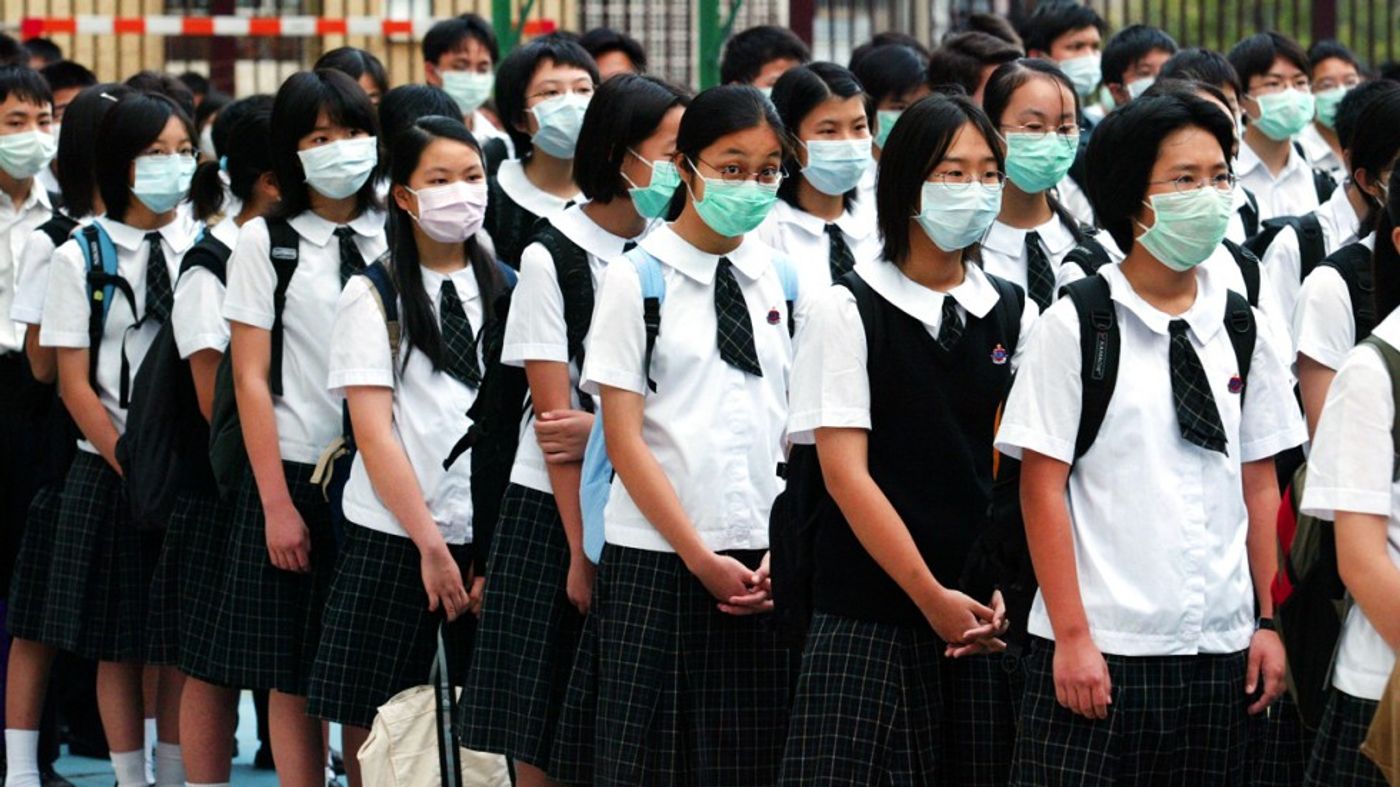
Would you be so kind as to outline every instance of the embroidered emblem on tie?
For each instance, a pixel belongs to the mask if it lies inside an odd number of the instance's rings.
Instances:
[[[1244,380],[1237,374],[1231,377],[1228,384],[1228,391],[1232,394],[1240,394],[1244,387]]]
[[[767,317],[767,323],[771,325],[778,325],[781,321],[781,315],[779,311],[775,306],[769,310]]]
[[[993,364],[999,366],[1006,364],[1010,356],[1002,344],[997,343],[992,351],[990,357]]]

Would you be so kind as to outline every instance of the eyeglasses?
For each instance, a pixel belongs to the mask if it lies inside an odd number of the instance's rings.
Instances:
[[[974,183],[978,183],[983,186],[998,188],[1003,186],[1007,176],[1004,172],[995,171],[978,175],[960,172],[950,173],[935,173],[932,177],[934,181],[942,184],[954,190],[970,187]]]
[[[1286,80],[1280,77],[1272,76],[1261,77],[1259,83],[1251,87],[1249,91],[1249,95],[1263,95],[1279,93],[1290,88],[1306,93],[1311,92],[1311,84],[1306,74],[1299,74],[1290,80]]]
[[[1154,181],[1149,181],[1149,185],[1172,185],[1175,191],[1183,193],[1211,187],[1223,192],[1233,191],[1239,179],[1232,173],[1223,173],[1204,178],[1198,178],[1188,175],[1182,175],[1173,179]]]
[[[590,85],[586,87],[578,87],[566,90],[558,87],[552,87],[544,88],[539,92],[526,96],[527,101],[535,99],[546,100],[559,97],[570,93],[577,96],[586,97],[591,97],[594,92],[594,87]]]
[[[768,186],[777,186],[787,177],[787,173],[778,166],[766,166],[755,172],[751,172],[733,164],[721,166],[716,166],[697,158],[696,160],[715,171],[720,179],[726,182],[737,183],[752,180],[761,185]],[[692,161],[692,167],[700,174]]]
[[[1361,78],[1356,75],[1349,75],[1340,79],[1330,77],[1321,80],[1312,88],[1318,92],[1334,89],[1339,87],[1352,88],[1358,86],[1361,82]]]
[[[1065,138],[1067,142],[1073,137],[1076,142],[1081,130],[1076,124],[1067,124],[1052,128],[1048,128],[1040,123],[1016,126],[1006,125],[1001,126],[1001,130],[1023,134],[1040,139],[1052,134]]]

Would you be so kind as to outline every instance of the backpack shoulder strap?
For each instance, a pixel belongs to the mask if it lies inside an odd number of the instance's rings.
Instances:
[[[494,179],[502,162],[510,156],[504,140],[498,137],[491,137],[482,147],[482,153],[486,163],[487,177]]]
[[[1249,239],[1258,233],[1260,228],[1260,216],[1257,198],[1250,190],[1244,189],[1245,202],[1238,210],[1241,216],[1245,237]]]
[[[643,315],[645,330],[645,342],[644,367],[647,371],[647,384],[650,390],[656,392],[656,383],[650,376],[651,363],[656,341],[659,334],[660,318],[660,308],[665,296],[665,284],[661,263],[639,247],[628,253],[626,257],[635,267],[640,281],[643,303]]]
[[[89,381],[95,391],[97,387],[98,358],[102,343],[106,319],[113,299],[119,290],[126,298],[134,318],[138,321],[142,318],[138,313],[135,294],[130,284],[120,276],[118,255],[112,239],[99,223],[93,222],[82,230],[77,239],[85,264],[89,303]],[[127,381],[123,373],[123,393]]]
[[[393,278],[391,264],[386,254],[364,269],[363,274],[372,285],[371,293],[375,300],[385,321],[393,369],[396,374],[399,370],[401,327],[399,316],[396,287]]]
[[[1092,276],[1065,286],[1064,292],[1073,301],[1079,321],[1081,356],[1082,407],[1075,451],[1076,458],[1081,457],[1089,450],[1096,438],[1105,416],[1116,385],[1121,339],[1108,280],[1101,276]]]
[[[78,225],[77,221],[62,213],[54,212],[50,218],[38,227],[50,240],[55,248],[62,245],[71,236],[73,231]]]
[[[1320,204],[1329,200],[1335,191],[1337,186],[1337,182],[1330,173],[1323,169],[1313,168],[1312,173],[1313,182],[1317,198]]]
[[[1258,257],[1252,252],[1229,239],[1224,239],[1223,245],[1231,255],[1240,271],[1246,290],[1246,298],[1251,306],[1257,306],[1259,298],[1261,279],[1260,262]]]
[[[785,255],[778,254],[773,257],[773,264],[779,278],[784,294],[788,316],[788,331],[790,337],[795,335],[795,323],[794,306],[799,294],[799,282],[795,266]]]
[[[226,271],[227,261],[231,255],[231,249],[211,233],[207,233],[201,239],[185,256],[181,263],[180,272],[181,277],[191,268],[200,267],[204,268],[216,276],[221,284],[226,282]]]
[[[1391,384],[1396,416],[1392,425],[1392,443],[1396,461],[1391,476],[1396,480],[1400,480],[1400,350],[1377,336],[1371,334],[1360,343],[1369,345],[1380,355],[1389,375]]]
[[[1357,242],[1343,247],[1327,257],[1318,267],[1330,267],[1337,271],[1347,288],[1355,327],[1354,335],[1358,340],[1369,335],[1374,328],[1377,321],[1373,296],[1373,287],[1371,261],[1372,253],[1364,244]]]
[[[1237,363],[1238,373],[1244,385],[1241,391],[1242,396],[1247,394],[1249,372],[1257,338],[1257,327],[1252,308],[1245,297],[1233,291],[1227,291],[1226,296],[1225,328],[1231,343]]]
[[[1321,224],[1315,212],[1296,218],[1292,224],[1298,236],[1300,258],[1300,282],[1317,267],[1327,255]]]
[[[1014,355],[1020,336],[1021,319],[1025,308],[1025,292],[1016,284],[989,273],[987,277],[998,293],[998,301],[993,310],[993,314],[999,325],[1006,344],[1004,348],[1010,355]]]
[[[582,364],[584,356],[584,341],[591,323],[595,295],[588,255],[582,248],[569,239],[548,220],[544,220],[537,226],[532,241],[540,243],[551,256],[563,304],[569,358]]]
[[[269,375],[269,386],[273,395],[280,396],[282,392],[282,376],[284,333],[283,313],[286,302],[286,294],[299,260],[299,236],[285,219],[267,219],[266,223],[270,240],[269,256],[275,272],[276,280],[273,297],[274,320],[271,332],[271,345]]]
[[[1104,246],[1092,236],[1086,235],[1065,257],[1061,264],[1071,264],[1079,267],[1086,277],[1093,277],[1099,269],[1110,262],[1109,256]]]

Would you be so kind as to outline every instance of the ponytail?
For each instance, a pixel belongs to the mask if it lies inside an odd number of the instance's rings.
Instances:
[[[1389,200],[1385,211],[1381,212],[1375,236],[1375,249],[1372,262],[1372,270],[1376,316],[1379,322],[1400,306],[1400,253],[1392,237],[1396,226],[1400,224],[1400,170],[1395,170],[1389,180]]]
[[[189,193],[196,217],[202,222],[208,223],[223,210],[225,200],[224,185],[220,176],[221,164],[216,161],[205,161],[200,164],[192,179]]]

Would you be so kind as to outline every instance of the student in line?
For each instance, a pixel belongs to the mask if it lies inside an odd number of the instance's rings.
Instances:
[[[330,69],[337,70],[351,77],[364,91],[372,104],[377,106],[384,93],[389,89],[388,74],[379,58],[364,49],[348,46],[343,46],[324,53],[313,66],[313,70]]]
[[[973,257],[976,244],[994,218],[1002,193],[1004,160],[996,129],[969,98],[936,96],[917,103],[901,120],[880,163],[879,214],[884,247],[881,259],[862,262],[819,300],[794,362],[789,435],[798,442],[815,442],[827,488],[836,505],[820,508],[813,561],[814,615],[800,669],[780,784],[882,783],[1004,785],[1016,728],[1009,692],[995,693],[1001,661],[978,654],[997,649],[1004,609],[999,599],[973,599],[957,589],[960,576],[990,501],[995,416],[1009,389],[1014,361],[1038,311],[1017,286],[984,273]],[[868,335],[865,326],[879,320],[884,336]]]
[[[553,777],[597,784],[696,783],[712,785],[770,784],[776,779],[787,723],[792,657],[764,612],[770,609],[767,557],[769,511],[777,494],[791,353],[785,290],[773,251],[751,236],[777,200],[786,133],[770,102],[752,87],[722,86],[698,94],[681,121],[674,160],[682,180],[667,214],[673,222],[650,232],[638,248],[658,266],[666,290],[653,354],[646,351],[640,269],[630,260],[609,265],[599,288],[583,374],[584,392],[601,396],[608,450],[616,470],[607,509],[605,546],[555,745]]]
[[[1297,43],[1278,33],[1270,31],[1245,38],[1231,49],[1228,56],[1238,75],[1243,91],[1239,97],[1245,123],[1236,170],[1241,184],[1250,190],[1258,201],[1260,221],[1280,216],[1300,216],[1316,209],[1322,198],[1315,183],[1312,165],[1294,144],[1293,138],[1312,121],[1315,111],[1314,98],[1311,93],[1310,65],[1305,53]]]
[[[601,82],[605,82],[614,76],[622,74],[644,74],[648,63],[645,48],[635,39],[625,33],[605,27],[599,27],[588,31],[580,38],[580,44],[594,59],[598,66]]]
[[[498,110],[511,138],[517,158],[502,162],[490,181],[490,198],[485,223],[500,259],[518,270],[520,255],[536,222],[557,212],[578,199],[578,191],[572,177],[576,145],[583,118],[599,79],[593,59],[577,43],[559,36],[545,36],[519,48],[506,57],[497,72],[495,92]]]
[[[376,204],[373,175],[378,164],[375,115],[365,92],[342,72],[328,69],[294,74],[277,91],[271,117],[271,158],[281,201],[271,216],[252,219],[242,226],[230,260],[223,314],[229,320],[234,387],[250,467],[233,498],[226,569],[220,589],[218,614],[209,632],[208,659],[188,674],[217,686],[270,690],[269,719],[279,782],[294,787],[319,787],[324,783],[325,745],[321,722],[306,713],[306,694],[337,552],[326,498],[310,480],[321,451],[341,433],[341,409],[326,387],[328,358],[337,301],[344,282],[386,251],[385,216]],[[280,315],[275,291],[278,273],[294,252],[297,257]]]
[[[928,60],[927,83],[933,89],[952,84],[960,85],[977,104],[982,104],[986,84],[992,73],[1003,64],[1022,58],[1024,54],[1019,47],[988,33],[973,31],[954,34],[946,38]],[[865,71],[857,71],[864,83]]]
[[[874,166],[865,91],[851,72],[837,64],[818,62],[791,69],[775,84],[772,100],[789,135],[788,154],[783,163],[787,176],[778,189],[779,200],[757,233],[759,239],[795,262],[802,291],[820,292],[860,263],[877,259],[880,253],[873,206],[857,207],[859,186]],[[799,328],[807,315],[797,314]],[[881,52],[875,51],[865,59],[877,58]]]
[[[122,285],[113,287],[111,300],[94,298],[81,243],[103,255],[103,245],[78,236],[55,251],[43,313],[40,344],[56,348],[60,393],[82,436],[62,493],[55,529],[48,590],[39,642],[98,661],[98,698],[119,787],[146,785],[142,668],[147,627],[148,588],[160,549],[160,533],[136,530],[124,499],[116,444],[124,428],[130,377],[173,308],[173,285],[183,256],[196,240],[198,228],[178,206],[186,197],[195,165],[195,136],[191,121],[174,102],[159,94],[138,93],[124,98],[106,113],[96,135],[95,177],[106,213],[95,222],[112,244]],[[183,778],[178,744],[166,727],[156,782],[176,785]],[[105,309],[100,337],[93,337],[92,308]]]
[[[66,60],[58,60],[41,69],[40,74],[48,84],[53,96],[53,136],[57,140],[66,109],[83,90],[96,84],[98,80],[92,72],[78,63]],[[56,207],[61,207],[61,189],[57,177],[57,162],[51,162],[50,166],[41,171],[36,177],[49,193],[50,199]]]
[[[720,62],[720,84],[741,84],[753,86],[768,97],[777,80],[788,70],[811,61],[811,51],[791,30],[773,25],[759,25],[734,34],[725,43]]]
[[[1140,96],[1153,84],[1165,63],[1176,53],[1178,48],[1175,40],[1163,30],[1148,25],[1134,24],[1120,30],[1111,37],[1103,50],[1102,63],[1105,84],[1116,106],[1121,106]]]
[[[579,494],[582,449],[592,425],[597,399],[579,391],[580,366],[598,284],[607,266],[616,262],[653,220],[661,219],[679,184],[674,162],[678,130],[689,95],[655,78],[621,75],[601,85],[584,118],[574,176],[587,201],[549,218],[522,255],[521,278],[513,294],[502,353],[503,362],[524,367],[530,386],[530,402],[488,560],[489,587],[459,719],[464,746],[508,755],[521,785],[552,785],[550,757],[581,628],[592,599],[595,569],[584,553]]]
[[[481,110],[490,98],[495,84],[494,68],[500,60],[499,46],[493,29],[489,23],[477,14],[469,13],[435,23],[424,37],[421,46],[424,63],[425,82],[429,85],[442,88],[456,102],[466,127],[485,149],[492,140],[501,140],[495,145],[504,147],[498,153],[502,160],[515,156],[509,135],[497,127]]]
[[[858,60],[853,58],[851,71],[865,91],[867,123],[872,135],[872,155],[877,161],[881,154],[881,148],[902,112],[920,99],[930,94],[931,90],[925,78],[928,59],[917,50],[903,45],[892,44],[873,48]],[[876,167],[870,166],[859,184],[854,206],[857,211],[871,213],[867,221],[874,222],[875,184]]]
[[[1199,266],[1223,240],[1231,206],[1230,122],[1217,106],[1195,96],[1170,95],[1139,99],[1111,114],[1096,130],[1088,152],[1089,194],[1105,227],[1128,256],[1076,287],[1082,297],[1107,288],[1119,342],[1115,386],[1094,441],[1079,441],[1085,394],[1081,338],[1075,298],[1062,298],[1044,314],[1018,373],[997,437],[997,449],[1022,461],[1021,498],[1029,547],[1040,586],[1028,624],[1032,636],[1012,784],[1111,785],[1124,781],[1241,785],[1247,765],[1247,717],[1264,711],[1283,691],[1283,647],[1272,627],[1270,585],[1276,569],[1274,529],[1279,497],[1272,457],[1305,439],[1284,365],[1265,332],[1254,329],[1252,347],[1237,315],[1259,316]],[[1133,522],[1132,538],[1121,538],[1126,521]]]
[[[1304,128],[1297,138],[1305,156],[1314,168],[1327,172],[1338,184],[1345,180],[1347,173],[1343,146],[1336,131],[1336,117],[1340,103],[1347,93],[1362,83],[1365,77],[1361,64],[1350,50],[1335,40],[1323,40],[1310,45],[1307,53],[1311,69],[1311,89],[1315,98],[1316,110],[1314,120]]]
[[[1302,511],[1334,521],[1338,566],[1347,589],[1354,601],[1345,621],[1335,660],[1331,698],[1314,745],[1304,781],[1308,787],[1384,787],[1386,781],[1378,767],[1359,751],[1390,677],[1400,645],[1400,521],[1395,506],[1397,492],[1392,430],[1397,415],[1388,365],[1374,346],[1351,349],[1330,387],[1309,459],[1309,475]],[[1395,275],[1400,265],[1397,201],[1391,200],[1380,221],[1375,250],[1377,308],[1387,315],[1371,335],[1393,351],[1400,346],[1400,286]],[[1392,175],[1388,184],[1392,194],[1400,193],[1400,180]]]

